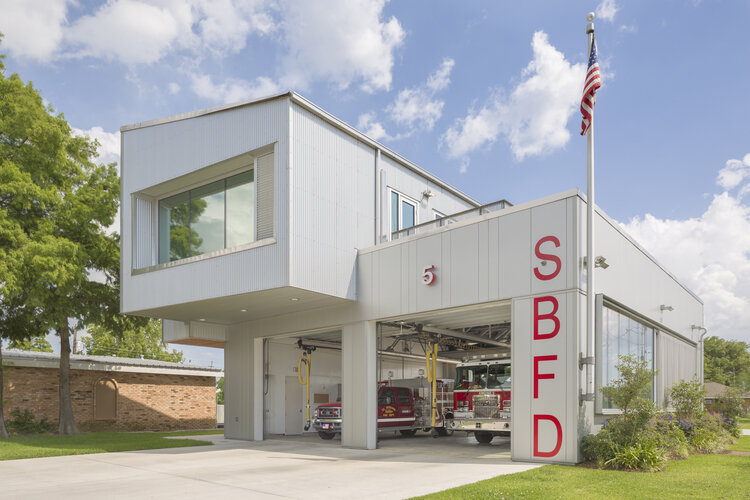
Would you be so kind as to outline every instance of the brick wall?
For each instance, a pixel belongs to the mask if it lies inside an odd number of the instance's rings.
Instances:
[[[71,381],[73,409],[76,422],[82,429],[111,430],[166,430],[215,428],[216,424],[215,387],[215,378],[210,376],[191,376],[141,373],[71,370]],[[12,408],[30,409],[38,419],[45,415],[50,422],[57,422],[59,414],[59,369],[4,366],[4,415],[7,420]],[[117,386],[117,420],[94,421],[94,384],[103,377],[114,380]]]

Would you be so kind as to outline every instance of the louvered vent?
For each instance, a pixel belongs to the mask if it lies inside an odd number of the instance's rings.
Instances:
[[[152,242],[153,236],[153,218],[154,203],[150,200],[137,197],[133,197],[134,221],[132,229],[133,252],[132,263],[134,269],[147,267],[153,264],[152,254],[153,254]]]
[[[266,238],[270,238],[274,236],[274,215],[273,211],[274,201],[274,156],[273,153],[257,158],[256,184],[257,196],[257,240],[261,240]]]

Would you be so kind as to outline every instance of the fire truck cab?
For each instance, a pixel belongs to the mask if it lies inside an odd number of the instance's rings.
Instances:
[[[479,443],[489,443],[496,435],[511,435],[511,365],[509,359],[494,359],[492,360],[472,361],[457,365],[453,397],[453,408],[445,414],[446,426],[453,430],[473,433]]]

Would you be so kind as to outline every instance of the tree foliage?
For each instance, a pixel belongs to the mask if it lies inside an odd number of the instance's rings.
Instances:
[[[712,335],[704,341],[704,380],[716,382],[725,385],[750,390],[750,346],[746,342],[727,340]]]
[[[220,377],[217,381],[217,404],[224,404],[224,377]]]
[[[75,136],[62,114],[56,114],[51,106],[45,105],[40,94],[30,82],[24,83],[16,73],[8,77],[0,65],[0,277],[0,337],[12,340],[22,340],[53,329],[60,337],[60,434],[76,434],[70,391],[70,323],[75,322],[78,327],[96,324],[112,325],[114,331],[128,322],[117,317],[119,312],[119,243],[117,235],[108,234],[106,228],[113,224],[118,205],[119,180],[115,165],[98,165],[94,163],[97,153],[97,143],[88,138]],[[6,431],[0,415],[0,437]]]
[[[43,352],[53,352],[53,349],[51,345],[44,336],[37,336],[26,339],[14,339],[10,341],[8,348],[28,351]]]
[[[94,325],[88,329],[89,336],[83,339],[84,348],[86,353],[92,355],[115,356],[177,362],[183,362],[183,353],[174,349],[170,351],[162,342],[161,331],[161,323],[157,320],[151,320],[145,326],[135,325],[130,325],[121,332],[115,333],[104,325]]]

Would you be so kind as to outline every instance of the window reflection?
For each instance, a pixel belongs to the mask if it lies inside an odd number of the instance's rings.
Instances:
[[[634,356],[639,360],[644,360],[648,362],[648,368],[653,370],[653,355],[654,329],[639,321],[607,307],[602,307],[602,326],[602,375],[601,386],[608,385],[620,376],[616,368],[620,356],[630,355]],[[602,408],[613,409],[612,405],[605,396],[602,401]],[[653,399],[653,382],[644,397]]]
[[[255,197],[254,174],[251,170],[163,199],[159,201],[159,262],[164,263],[240,245],[254,241],[255,235]]]

